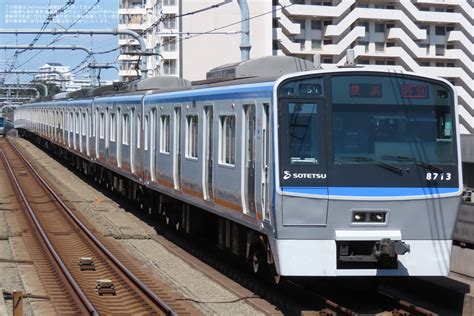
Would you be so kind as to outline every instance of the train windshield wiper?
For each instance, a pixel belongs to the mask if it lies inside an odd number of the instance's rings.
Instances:
[[[373,158],[358,156],[342,156],[338,158],[340,158],[346,160],[358,162],[370,162],[374,163],[378,166],[398,174],[402,176],[402,169],[400,168]]]
[[[416,159],[412,157],[402,156],[385,155],[380,157],[383,159],[390,160],[394,160],[402,162],[403,161],[408,162],[413,162],[417,165],[419,165],[429,170],[434,171],[440,173],[444,173],[443,169],[426,162],[419,160]]]

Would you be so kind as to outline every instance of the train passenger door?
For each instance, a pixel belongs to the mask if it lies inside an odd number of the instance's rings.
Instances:
[[[68,145],[70,149],[73,145],[74,129],[74,114],[71,110],[71,112],[69,112],[69,121],[68,138]]]
[[[106,110],[105,119],[105,160],[108,161],[109,157],[109,152],[110,134],[110,129],[109,124],[110,126],[109,108],[107,106]]]
[[[139,112],[138,111],[136,118],[136,158],[134,159],[136,163],[136,169],[139,174],[139,175],[143,177],[143,153],[142,148],[143,150],[142,135],[143,131],[142,122],[141,117],[142,119],[143,110]]]
[[[151,122],[150,143],[150,170],[151,180],[154,181],[156,180],[156,145],[157,123],[157,110],[158,109],[154,108],[151,111],[151,116],[150,118]]]
[[[256,127],[255,114],[255,104],[246,104],[244,107],[244,136],[244,197],[244,212],[249,215],[256,217],[255,196],[255,131]]]
[[[116,142],[116,155],[117,165],[120,169],[122,166],[122,148],[123,138],[122,140],[123,135],[122,130],[124,127],[122,123],[122,116],[121,109],[119,106],[117,109],[116,120],[115,125],[116,123],[116,130],[115,128],[116,138],[115,136]]]
[[[269,124],[269,106],[268,102],[263,104],[262,131],[262,142],[263,140],[262,153],[261,184],[261,206],[262,216],[263,220],[270,221],[270,215],[268,202],[269,196],[269,159],[270,147]]]
[[[135,142],[136,144],[135,136],[136,132],[135,131],[135,123],[134,125],[135,119],[135,108],[131,108],[130,119],[130,129],[130,133],[129,140],[130,138],[129,148],[129,152],[130,150],[129,156],[131,172],[135,174],[135,164],[134,160],[135,156],[134,150],[135,152]]]
[[[205,106],[204,109],[205,118],[204,131],[204,153],[203,166],[204,178],[203,176],[204,198],[207,200],[211,200],[213,197],[213,153],[212,149],[213,145],[213,135],[212,131],[213,123],[213,110],[212,106]]]
[[[100,156],[99,155],[99,141],[101,136],[100,132],[101,132],[103,127],[101,117],[103,117],[103,113],[99,113],[99,109],[97,107],[95,110],[95,126],[94,124],[95,132],[95,152],[97,160]]]
[[[90,156],[90,140],[92,136],[92,112],[89,111],[89,109],[86,110],[87,115],[86,126],[86,154],[89,158]]]
[[[173,172],[174,186],[177,191],[181,188],[181,107],[175,107],[174,116],[174,133],[173,164]]]

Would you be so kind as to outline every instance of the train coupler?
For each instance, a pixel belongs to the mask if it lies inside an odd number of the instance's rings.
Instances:
[[[402,241],[394,241],[389,238],[385,238],[380,240],[381,241],[375,243],[373,250],[373,255],[377,258],[389,257],[392,258],[396,257],[398,255],[403,255],[410,252],[410,245]]]

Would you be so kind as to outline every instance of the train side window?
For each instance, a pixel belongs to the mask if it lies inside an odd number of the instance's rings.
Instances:
[[[97,122],[99,118],[99,114],[98,109],[96,109],[94,115],[93,113],[92,123],[93,127],[92,125],[92,136],[95,137],[96,137],[96,134]]]
[[[129,145],[129,115],[127,114],[123,114],[122,135],[123,144],[125,145]]]
[[[79,121],[80,119],[79,114],[80,113],[76,112],[75,121],[75,133],[78,134],[79,134],[80,130],[79,129]]]
[[[221,116],[220,119],[219,147],[219,163],[227,165],[235,165],[235,116],[231,115],[232,116]]]
[[[104,139],[105,131],[105,117],[104,113],[100,113],[100,125],[99,135],[100,139]]]
[[[189,158],[198,158],[198,116],[196,115],[189,115],[191,116],[187,116],[186,145],[186,157]]]
[[[116,142],[116,117],[115,113],[111,113],[110,116],[110,141]]]
[[[86,113],[83,113],[82,116],[82,120],[81,124],[82,134],[84,136],[86,136],[86,124],[87,120],[86,119]]]
[[[141,127],[142,129],[141,122],[141,117],[139,113],[137,116],[137,148],[139,149],[141,145]]]
[[[149,119],[148,115],[145,115],[145,119],[144,124],[145,122],[144,135],[144,149],[147,150],[148,150],[148,142],[149,124]]]
[[[170,115],[161,115],[161,129],[160,133],[161,137],[160,142],[160,152],[163,153],[170,153]]]
[[[92,132],[94,129],[94,112],[91,112],[87,111],[87,121],[89,124],[88,135],[89,133],[89,138],[92,137]]]

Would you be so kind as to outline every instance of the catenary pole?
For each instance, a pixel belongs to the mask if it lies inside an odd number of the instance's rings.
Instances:
[[[65,30],[48,30],[22,29],[0,29],[0,34],[39,34],[58,35],[63,34],[86,35],[115,35],[113,36],[122,35],[128,35],[134,38],[139,42],[141,53],[146,54],[146,46],[144,40],[141,35],[136,32],[130,30],[118,29],[111,29],[95,30],[87,29]],[[141,59],[141,79],[147,79],[147,59],[143,57]]]
[[[37,45],[33,46],[25,45],[0,45],[0,49],[8,50],[11,49],[37,50],[80,50],[84,51],[92,58],[92,62],[96,64],[96,60],[93,54],[93,51],[84,46],[72,45]],[[92,83],[92,86],[97,86],[95,74],[90,73],[90,79]],[[3,73],[9,73],[8,71]],[[64,80],[64,75],[63,78]]]
[[[241,15],[241,42],[240,46],[241,54],[241,61],[248,61],[250,58],[250,52],[251,48],[250,39],[250,30],[249,9],[247,0],[237,0],[240,7]]]

